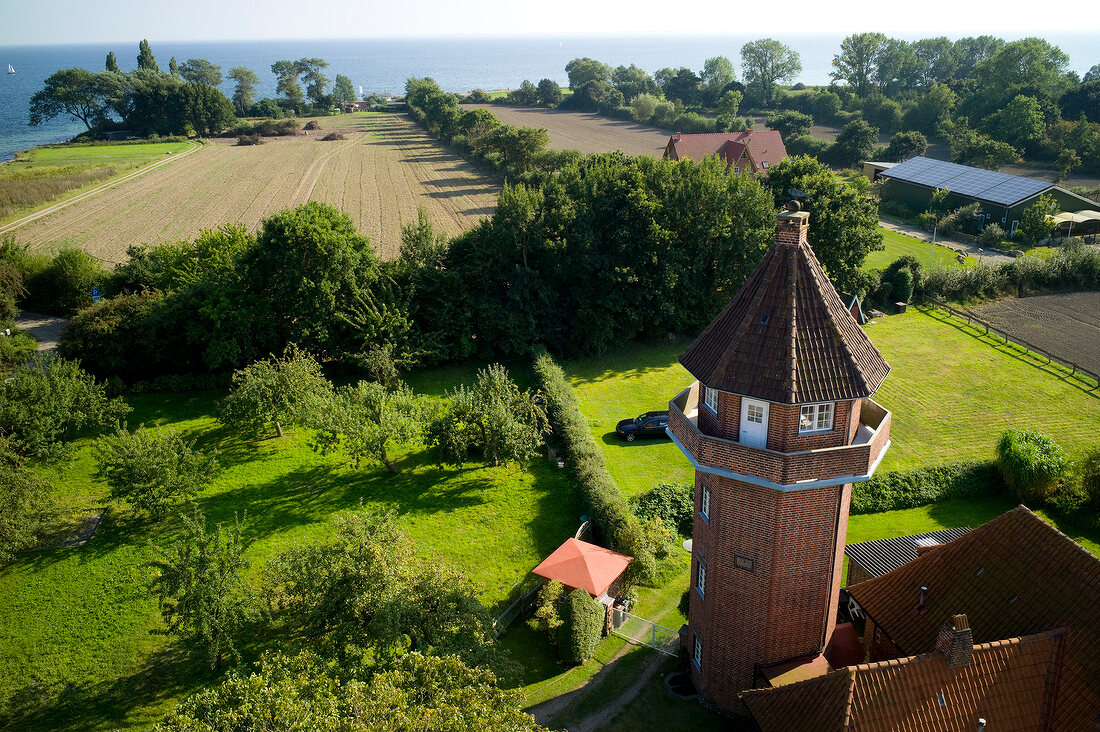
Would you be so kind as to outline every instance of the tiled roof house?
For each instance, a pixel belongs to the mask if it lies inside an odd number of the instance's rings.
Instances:
[[[674,160],[692,159],[698,161],[709,156],[717,156],[726,162],[727,172],[740,173],[766,173],[767,168],[788,157],[782,138],[777,130],[759,130],[747,130],[725,133],[675,134],[671,136],[665,150],[664,158]]]
[[[928,551],[895,570],[847,588],[867,617],[866,643],[871,661],[785,686],[743,692],[742,699],[763,732],[777,730],[935,730],[973,732],[984,722],[987,732],[1064,730],[1074,732],[1100,729],[1100,560],[1021,505],[967,534]]]

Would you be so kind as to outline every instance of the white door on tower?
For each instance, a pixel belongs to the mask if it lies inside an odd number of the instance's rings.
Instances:
[[[739,441],[747,446],[766,449],[769,406],[768,402],[742,398]]]

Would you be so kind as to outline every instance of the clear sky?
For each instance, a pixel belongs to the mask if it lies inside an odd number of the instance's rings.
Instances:
[[[127,42],[143,38],[155,42],[251,39],[363,38],[465,35],[725,35],[757,34],[781,38],[804,34],[833,35],[872,30],[908,37],[924,35],[1041,34],[1045,32],[1096,33],[1100,43],[1100,4],[1095,0],[1064,0],[1048,6],[1017,0],[927,0],[917,3],[888,0],[837,2],[740,3],[729,0],[698,0],[686,3],[646,0],[385,0],[187,0],[171,3],[161,0],[0,0],[0,45],[60,43]]]

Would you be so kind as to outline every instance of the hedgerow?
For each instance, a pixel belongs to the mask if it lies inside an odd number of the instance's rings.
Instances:
[[[850,513],[856,515],[919,507],[947,499],[992,495],[1002,491],[1004,484],[996,465],[987,461],[972,461],[879,474],[867,481],[853,485]]]
[[[562,623],[558,630],[558,647],[564,661],[579,665],[592,657],[601,636],[604,618],[603,607],[598,603],[584,590],[576,589],[568,595],[561,609]]]
[[[549,416],[554,430],[564,443],[567,467],[571,470],[581,491],[584,504],[593,522],[614,550],[635,557],[628,571],[631,577],[643,580],[652,579],[656,570],[656,561],[645,539],[641,524],[631,507],[629,501],[610,476],[602,453],[589,431],[587,420],[581,414],[573,391],[561,369],[547,353],[537,356],[534,367],[539,386],[545,395]]]

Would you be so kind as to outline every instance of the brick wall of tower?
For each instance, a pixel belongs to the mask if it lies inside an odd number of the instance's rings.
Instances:
[[[691,653],[697,633],[703,642],[702,668],[691,666],[699,688],[710,702],[728,709],[736,708],[738,692],[753,685],[756,667],[822,651],[822,636],[828,637],[835,621],[836,592],[840,581],[836,530],[838,499],[851,490],[849,485],[789,492],[781,492],[715,476],[697,474],[688,648]],[[699,561],[706,563],[707,574],[705,598],[700,596],[696,588]],[[703,487],[711,491],[709,521],[700,516]],[[752,559],[752,572],[738,566],[738,555]],[[847,515],[846,505],[841,511],[842,527]]]

